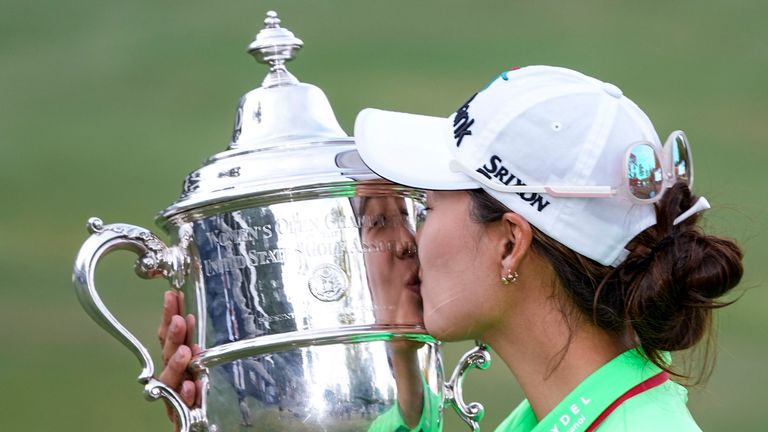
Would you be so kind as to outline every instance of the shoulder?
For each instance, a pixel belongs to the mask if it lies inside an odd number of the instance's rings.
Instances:
[[[597,430],[601,432],[611,432],[615,431],[630,432],[642,432],[646,431],[661,432],[671,431],[680,432],[702,432],[692,417],[686,405],[687,399],[687,389],[672,381],[667,381],[663,384],[626,401],[607,417]]]

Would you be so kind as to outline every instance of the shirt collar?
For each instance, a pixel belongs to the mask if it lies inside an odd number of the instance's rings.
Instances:
[[[496,431],[564,432],[581,432],[586,430],[595,419],[611,404],[629,390],[662,371],[659,367],[650,362],[638,349],[633,348],[619,355],[604,365],[584,380],[551,411],[541,421],[537,421],[532,409],[527,400],[523,401],[500,426]],[[668,353],[664,353],[664,359],[668,364],[671,359]]]

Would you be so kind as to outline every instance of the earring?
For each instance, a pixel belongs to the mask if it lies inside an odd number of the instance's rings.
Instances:
[[[503,276],[501,279],[501,283],[504,285],[509,285],[517,282],[519,277],[519,275],[515,270],[514,272],[510,269],[508,272],[507,276]]]

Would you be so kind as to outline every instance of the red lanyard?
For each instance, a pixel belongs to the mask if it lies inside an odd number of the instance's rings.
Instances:
[[[664,371],[640,383],[626,392],[617,399],[601,413],[593,423],[589,427],[585,432],[594,432],[600,424],[617,408],[625,401],[635,396],[660,385],[667,381],[669,378],[669,374]]]

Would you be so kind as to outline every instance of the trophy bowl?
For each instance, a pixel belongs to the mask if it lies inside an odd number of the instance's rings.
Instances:
[[[469,368],[486,368],[490,359],[483,345],[465,355],[449,383],[444,383],[439,343],[423,329],[415,234],[423,209],[424,192],[385,182],[361,162],[352,139],[342,131],[322,90],[297,80],[285,67],[304,43],[281,25],[276,13],[268,12],[264,27],[247,51],[271,68],[261,87],[246,93],[238,104],[233,135],[227,150],[215,155],[185,178],[180,198],[157,216],[157,224],[171,237],[170,247],[145,228],[124,224],[105,224],[96,217],[87,222],[91,234],[77,254],[73,276],[79,301],[94,320],[134,353],[143,367],[139,379],[149,400],[164,398],[175,408],[181,431],[281,430],[302,431],[351,431],[442,430],[443,406],[452,404],[474,430],[483,413],[480,404],[463,404],[460,384]],[[143,278],[165,277],[173,288],[183,293],[184,312],[195,316],[191,344],[200,347],[189,366],[200,388],[200,403],[188,408],[176,392],[156,379],[148,350],[114,317],[100,299],[94,284],[94,270],[104,254],[124,248],[137,254],[136,273]]]

